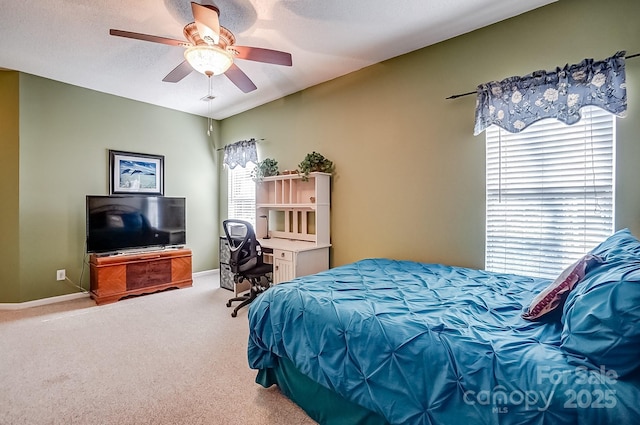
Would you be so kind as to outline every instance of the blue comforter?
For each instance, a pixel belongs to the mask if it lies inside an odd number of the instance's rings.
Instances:
[[[634,376],[620,380],[610,371],[571,366],[560,346],[562,326],[559,321],[529,322],[521,318],[522,310],[550,281],[456,267],[383,259],[368,259],[275,286],[257,298],[250,306],[249,364],[254,370],[275,367],[278,357],[289,358],[300,372],[351,401],[380,414],[393,424],[640,424],[640,378]]]

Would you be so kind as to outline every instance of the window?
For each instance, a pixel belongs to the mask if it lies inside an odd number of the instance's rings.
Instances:
[[[486,227],[485,268],[490,271],[510,273],[539,277],[555,278],[565,267],[578,259],[613,232],[615,117],[597,107],[582,108],[582,121],[570,126],[555,120],[543,120],[516,134],[508,133],[494,125],[486,130]]]
[[[248,162],[246,167],[237,166],[233,169],[228,169],[228,217],[238,219],[245,220],[251,223],[255,227],[255,184],[251,177],[251,172],[256,165]]]

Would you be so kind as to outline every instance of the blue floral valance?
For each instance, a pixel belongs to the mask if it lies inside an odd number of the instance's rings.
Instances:
[[[555,72],[538,71],[523,77],[511,77],[499,82],[490,82],[478,86],[474,135],[479,134],[492,124],[496,125],[512,133],[518,133],[534,122],[547,118],[554,118],[570,125],[580,121],[580,108],[589,105],[597,106],[618,116],[624,116],[627,106],[625,67],[625,52],[623,51],[603,61],[585,60],[578,64],[557,68]]]
[[[224,158],[223,163],[233,170],[238,165],[244,168],[248,162],[252,162],[257,165],[258,159],[257,155],[256,142],[255,138],[248,141],[241,141],[224,146]]]

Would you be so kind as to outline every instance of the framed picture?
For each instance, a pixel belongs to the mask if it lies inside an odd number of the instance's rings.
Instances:
[[[109,167],[110,171],[109,188],[109,194],[137,194],[164,195],[164,156],[109,150]]]

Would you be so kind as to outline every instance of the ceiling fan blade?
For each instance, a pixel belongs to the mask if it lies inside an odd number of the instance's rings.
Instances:
[[[201,5],[195,2],[191,2],[193,16],[200,36],[203,40],[209,44],[218,44],[220,31],[219,16],[219,10],[214,6]]]
[[[123,37],[158,43],[175,46],[189,47],[192,44],[185,41],[174,39],[156,36],[138,33],[114,29],[110,29],[110,35]]]
[[[169,82],[174,83],[178,82],[191,73],[193,69],[188,62],[185,60],[175,68],[168,74],[163,78],[162,82]]]
[[[257,89],[255,85],[243,71],[233,63],[230,68],[224,73],[239,89],[245,93],[247,93]]]
[[[292,57],[290,53],[268,49],[253,47],[232,45],[230,49],[237,52],[236,58],[249,60],[286,66],[292,66]]]

